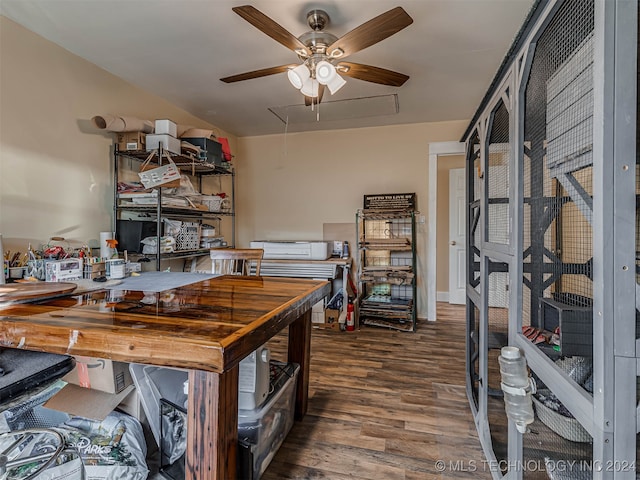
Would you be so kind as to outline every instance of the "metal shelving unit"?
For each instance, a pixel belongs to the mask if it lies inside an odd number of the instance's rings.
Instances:
[[[359,324],[385,327],[405,331],[415,331],[416,323],[416,283],[415,279],[416,265],[416,235],[414,211],[382,211],[362,209],[358,211],[356,217],[359,258],[358,274],[359,292]]]
[[[640,187],[638,117],[638,0],[539,0],[532,9],[464,136],[467,147],[467,392],[480,440],[494,479],[596,479],[635,480],[638,460],[640,369],[640,205],[636,200]],[[505,415],[497,356],[506,344],[521,348],[540,390],[533,405],[537,417],[526,433],[520,434]]]
[[[121,203],[119,199],[117,186],[120,178],[121,168],[120,162],[125,159],[130,160],[133,171],[133,164],[141,164],[150,153],[146,151],[119,151],[117,143],[114,147],[114,203],[113,230],[117,232],[117,221],[125,212],[146,218],[156,223],[155,233],[158,246],[162,235],[162,219],[166,218],[201,223],[205,221],[215,222],[219,232],[224,218],[230,218],[230,241],[226,243],[229,248],[235,248],[235,172],[233,168],[226,169],[218,165],[196,160],[191,157],[169,153],[176,166],[185,174],[196,181],[194,186],[199,193],[203,191],[203,177],[209,177],[230,178],[231,193],[230,197],[231,205],[228,211],[213,212],[203,211],[188,207],[180,207],[163,205],[162,196],[162,188],[157,188],[157,202],[153,205],[129,205]],[[208,255],[209,248],[196,248],[194,249],[185,249],[169,253],[153,254],[143,254],[147,258],[154,259],[156,264],[156,270],[161,270],[161,261],[172,259],[185,259]],[[163,153],[161,148],[158,152],[158,158],[162,158]]]

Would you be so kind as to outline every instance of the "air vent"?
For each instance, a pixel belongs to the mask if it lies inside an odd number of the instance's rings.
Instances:
[[[363,118],[397,114],[399,111],[398,94],[387,95],[323,102],[312,107],[302,104],[283,106],[269,107],[268,109],[284,123],[290,125],[297,125],[320,122],[330,122],[358,118]]]

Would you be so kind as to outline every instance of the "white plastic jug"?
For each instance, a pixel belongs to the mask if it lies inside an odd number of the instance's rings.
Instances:
[[[519,432],[525,433],[528,425],[534,421],[534,415],[532,405],[531,393],[535,391],[535,385],[528,375],[526,364],[526,360],[522,355],[519,348],[515,347],[507,346],[501,349],[501,353],[498,359],[500,365],[501,379],[501,387],[504,393],[505,410],[508,418],[514,421]]]

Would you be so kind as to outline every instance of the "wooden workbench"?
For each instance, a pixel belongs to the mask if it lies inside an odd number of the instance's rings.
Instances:
[[[235,479],[237,448],[238,367],[240,361],[283,329],[289,327],[289,361],[300,364],[296,397],[296,419],[302,418],[307,408],[312,306],[330,293],[330,285],[327,281],[285,278],[222,276],[154,294],[155,302],[141,291],[127,290],[119,292],[117,299],[108,289],[76,295],[72,293],[51,299],[21,304],[0,304],[0,345],[26,349],[97,357],[115,360],[189,369],[188,432],[186,459],[186,479]]]

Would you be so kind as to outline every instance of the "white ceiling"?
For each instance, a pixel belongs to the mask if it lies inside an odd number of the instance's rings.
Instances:
[[[222,83],[219,78],[263,68],[299,62],[297,55],[255,28],[233,12],[231,7],[249,3],[296,36],[309,30],[305,14],[314,8],[328,11],[331,23],[325,30],[339,37],[370,19],[399,5],[395,0],[257,0],[253,1],[229,0],[0,0],[0,13],[55,43],[127,81],[155,94],[235,135],[250,136],[285,132],[285,124],[268,108],[304,104],[304,97],[292,87],[284,73],[230,84]],[[346,77],[348,83],[332,97],[326,93],[318,115],[303,123],[289,123],[287,132],[468,119],[472,117],[529,10],[534,0],[405,0],[399,3],[414,20],[413,24],[393,36],[348,57],[348,61],[372,65],[404,73],[411,78],[401,87],[384,86]],[[332,101],[397,94],[400,113],[323,121],[322,108]]]

